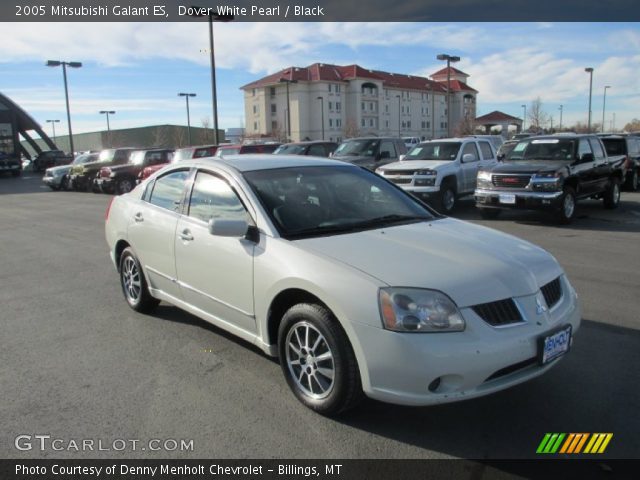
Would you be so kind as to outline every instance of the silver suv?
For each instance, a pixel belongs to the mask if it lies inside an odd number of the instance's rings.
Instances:
[[[433,206],[442,213],[450,214],[455,207],[457,199],[463,196],[473,194],[476,184],[476,178],[479,168],[489,167],[497,162],[496,151],[491,142],[486,139],[471,137],[442,139],[423,142],[412,149],[401,161],[385,165],[377,169],[376,172]]]

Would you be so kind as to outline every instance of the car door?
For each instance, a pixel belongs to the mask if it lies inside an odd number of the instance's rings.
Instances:
[[[608,161],[603,147],[599,139],[595,137],[591,137],[589,140],[594,156],[594,170],[593,174],[594,178],[594,191],[603,191],[609,186],[609,179],[612,173],[612,166]]]
[[[578,194],[581,196],[587,195],[597,191],[597,177],[595,174],[595,158],[590,143],[586,137],[579,139],[578,146],[578,159],[575,168],[575,173],[577,174],[579,181],[579,190]]]
[[[243,219],[252,224],[251,217],[229,181],[223,176],[210,171],[199,170],[195,177],[184,216],[179,219],[175,237],[175,256],[177,275],[184,300],[190,304],[221,320],[252,333],[256,332],[253,298],[253,268],[255,243],[242,238],[217,236],[210,233],[208,223],[212,218],[233,219]]]
[[[462,175],[462,185],[459,185],[458,193],[465,193],[474,191],[476,183],[476,179],[480,161],[480,157],[478,149],[475,142],[471,141],[463,145],[460,159],[460,163]],[[473,160],[465,163],[463,160],[465,154],[469,154],[473,155]]]
[[[129,241],[141,262],[149,280],[150,286],[177,298],[181,298],[181,293],[176,281],[176,275],[174,255],[176,228],[180,215],[181,203],[184,196],[185,188],[189,173],[189,169],[180,169],[171,171],[159,177],[153,182],[149,183],[143,196],[132,211],[133,213],[128,230]]]

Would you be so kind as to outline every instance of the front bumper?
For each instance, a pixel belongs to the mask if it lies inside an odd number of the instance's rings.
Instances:
[[[64,175],[59,175],[61,176],[44,176],[42,179],[43,183],[50,187],[57,188],[61,186]]]
[[[101,191],[104,193],[113,193],[115,189],[115,183],[113,179],[108,177],[98,177],[93,180],[94,189]]]
[[[555,209],[560,207],[562,194],[562,191],[552,192],[542,192],[519,190],[498,190],[476,189],[474,193],[474,197],[477,207],[486,208],[536,209]],[[515,195],[515,203],[505,203],[500,199],[500,194]]]
[[[536,301],[541,293],[515,298],[524,318],[524,322],[505,327],[493,327],[480,318],[470,307],[460,309],[466,321],[466,331],[447,333],[398,333],[359,323],[353,323],[355,332],[361,346],[366,370],[363,385],[366,395],[372,398],[396,404],[423,406],[464,400],[500,391],[541,375],[558,363],[559,358],[545,365],[538,365],[538,340],[562,326],[571,324],[574,334],[579,329],[581,316],[575,292],[564,275],[560,278],[564,295],[551,310],[538,314]]]

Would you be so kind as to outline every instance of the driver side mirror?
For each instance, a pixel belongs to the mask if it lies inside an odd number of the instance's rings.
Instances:
[[[406,157],[406,155],[405,154],[401,154],[399,157],[399,161],[403,161]]]
[[[593,162],[595,159],[593,153],[584,153],[580,158],[579,162],[582,163],[586,163]]]
[[[505,156],[505,154],[500,154],[498,155],[497,156],[497,160],[500,161],[504,160]]]
[[[212,218],[208,223],[208,230],[211,235],[226,237],[242,237],[246,236],[249,226],[246,220],[236,220],[228,219]]]
[[[463,155],[462,160],[463,163],[470,163],[476,161],[476,157],[474,154],[468,153]]]

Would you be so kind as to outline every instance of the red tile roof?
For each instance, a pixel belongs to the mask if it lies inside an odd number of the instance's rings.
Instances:
[[[344,82],[357,78],[367,78],[382,82],[383,87],[411,90],[416,90],[446,92],[446,85],[424,77],[400,74],[374,70],[368,70],[356,64],[344,66],[316,63],[306,67],[290,67],[245,85],[240,89],[258,88],[278,84],[280,79],[303,81],[327,81]],[[464,83],[457,80],[451,80],[452,91],[459,91],[463,90],[477,92]]]
[[[466,77],[470,76],[464,72],[453,67],[449,67],[450,73],[453,76],[458,75],[462,75]],[[447,74],[447,67],[444,67],[444,68],[436,72],[431,75],[432,78],[438,76],[446,76]]]
[[[494,111],[479,117],[474,120],[477,122],[492,122],[513,121],[522,121],[522,119],[515,117],[499,111]]]
[[[452,92],[453,91],[466,91],[473,92],[477,93],[477,90],[474,89],[469,86],[465,83],[458,80],[451,80],[450,83]],[[437,82],[439,83],[443,86],[445,91],[446,91],[447,82],[446,81],[444,82]]]

